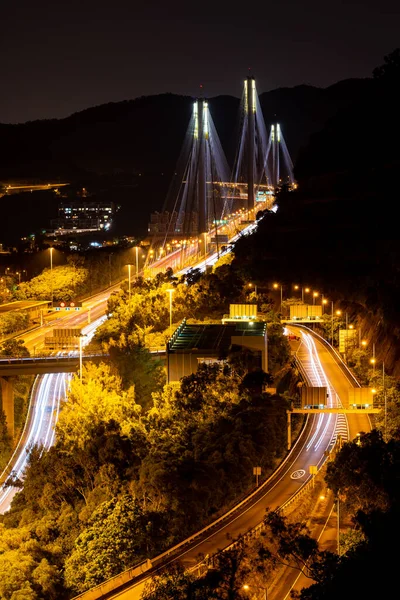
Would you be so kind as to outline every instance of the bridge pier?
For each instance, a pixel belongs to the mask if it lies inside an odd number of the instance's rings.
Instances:
[[[7,425],[7,429],[10,436],[14,439],[14,390],[13,383],[14,377],[6,376],[7,377],[2,376],[4,377],[0,377],[1,391],[1,403],[2,409],[5,414]]]

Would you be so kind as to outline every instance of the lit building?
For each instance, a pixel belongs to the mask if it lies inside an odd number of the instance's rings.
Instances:
[[[100,202],[92,201],[77,200],[73,201],[67,201],[59,203],[58,212],[58,218],[51,221],[51,224],[58,234],[74,231],[78,232],[97,231],[106,231],[110,229],[115,212],[115,205],[111,202]]]

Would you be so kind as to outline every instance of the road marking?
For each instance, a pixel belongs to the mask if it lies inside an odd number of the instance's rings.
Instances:
[[[301,469],[292,473],[290,477],[292,478],[290,479],[299,479],[303,477],[305,475],[306,471],[302,469]]]

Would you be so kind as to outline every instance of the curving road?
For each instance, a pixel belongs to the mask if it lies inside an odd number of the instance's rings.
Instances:
[[[326,459],[326,451],[330,451],[339,434],[345,439],[352,439],[361,431],[370,431],[371,424],[367,414],[349,414],[315,413],[307,416],[304,428],[298,440],[285,461],[274,474],[255,492],[235,509],[213,524],[175,547],[152,560],[153,566],[145,573],[141,575],[133,568],[77,597],[81,600],[91,600],[115,598],[127,600],[139,600],[147,583],[153,575],[169,564],[178,560],[184,564],[186,568],[197,568],[206,555],[210,556],[229,545],[231,541],[255,527],[262,521],[266,508],[274,509],[283,506],[291,500],[311,477],[309,473],[310,465],[320,468]],[[340,356],[331,349],[329,345],[305,328],[289,327],[286,330],[295,332],[301,338],[300,342],[290,342],[293,352],[301,364],[310,385],[317,386],[327,386],[329,391],[329,406],[340,407],[347,397],[349,387],[360,387],[342,362]]]
[[[274,509],[287,503],[310,478],[309,471],[311,465],[320,468],[326,459],[326,451],[330,450],[339,434],[345,439],[352,439],[361,431],[370,431],[371,425],[368,415],[360,413],[356,414],[313,414],[308,416],[302,433],[288,457],[272,477],[261,485],[258,490],[219,521],[152,561],[154,566],[144,575],[137,577],[137,570],[132,569],[77,597],[87,600],[103,598],[139,599],[148,580],[160,568],[178,559],[187,567],[196,567],[205,555],[211,555],[228,546],[232,540],[252,529],[262,521],[266,508]],[[53,442],[55,425],[61,400],[65,395],[70,374],[52,374],[38,377],[35,384],[30,413],[22,438],[8,466],[7,473],[12,469],[17,477],[22,477],[30,446],[40,441],[47,449]],[[329,391],[329,406],[340,407],[347,396],[349,387],[359,387],[357,383],[348,371],[338,355],[329,346],[302,326],[290,326],[286,329],[300,334],[301,342],[291,342],[292,350],[301,364],[310,385],[327,387]],[[33,355],[37,346],[41,346],[53,327],[85,327],[82,332],[89,333],[88,341],[97,324],[97,319],[104,318],[106,303],[111,292],[119,288],[119,284],[85,302],[81,312],[61,314],[42,327],[21,336]],[[0,497],[0,512],[6,512],[18,488],[5,488]],[[207,258],[207,265],[218,258],[216,254]],[[249,233],[253,225],[239,235]],[[203,270],[206,265],[201,262],[198,267]]]
[[[19,489],[18,487],[4,485],[7,479],[11,475],[21,481],[29,458],[29,452],[33,445],[40,444],[46,449],[50,448],[54,442],[55,424],[57,420],[61,402],[66,396],[69,381],[73,374],[68,373],[56,373],[37,376],[35,380],[31,395],[27,418],[22,435],[8,464],[0,476],[0,514],[4,514],[10,508],[12,500]],[[33,355],[35,347],[44,343],[44,336],[49,335],[53,327],[82,327],[83,346],[89,342],[99,324],[106,318],[104,314],[108,296],[114,288],[112,288],[85,302],[83,310],[63,315],[54,319],[37,329],[17,337],[24,339],[25,344]],[[91,315],[91,323],[87,324],[89,311]],[[54,316],[53,312],[50,316]]]

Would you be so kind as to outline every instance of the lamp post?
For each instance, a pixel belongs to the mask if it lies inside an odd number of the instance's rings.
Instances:
[[[256,296],[257,296],[257,286],[255,283],[254,287],[254,291]],[[252,288],[253,286],[252,282],[251,284],[250,282],[248,285],[249,288]]]
[[[282,284],[274,283],[273,286],[274,289],[276,289],[280,288],[280,313],[282,313],[282,306],[283,298],[282,293],[283,295],[282,288]]]
[[[139,266],[138,265],[138,254],[139,248],[137,245],[135,248],[136,267],[136,279],[138,279]]]
[[[245,584],[244,583],[243,588],[245,591],[249,591],[250,589],[254,589],[261,590],[263,593],[263,600],[267,600],[267,588],[265,587],[251,585]]]
[[[50,260],[51,278],[51,307],[53,307],[53,262],[52,258],[53,252],[53,247],[50,247]]]
[[[332,341],[333,339],[333,301],[332,303]],[[341,310],[336,310],[336,315],[339,316],[343,313],[342,312]],[[333,345],[333,340],[332,342],[332,347]]]
[[[169,319],[170,337],[172,334],[172,294],[174,293],[175,289],[171,288],[172,289],[167,289],[167,291],[169,294]]]
[[[310,290],[307,286],[305,289],[302,285],[301,287],[301,295],[302,303],[304,303],[304,294],[305,292],[308,293],[310,292]],[[294,284],[294,288],[297,292],[300,288],[300,287],[297,283],[295,286]]]
[[[315,301],[319,294],[318,292],[313,292],[313,305],[315,305]]]
[[[375,343],[373,343],[373,355],[371,359],[370,358],[370,362],[373,366],[373,376],[375,373],[375,366],[376,362],[375,353]]]
[[[128,264],[128,298],[130,301],[131,297],[131,269],[132,265],[130,264]]]

